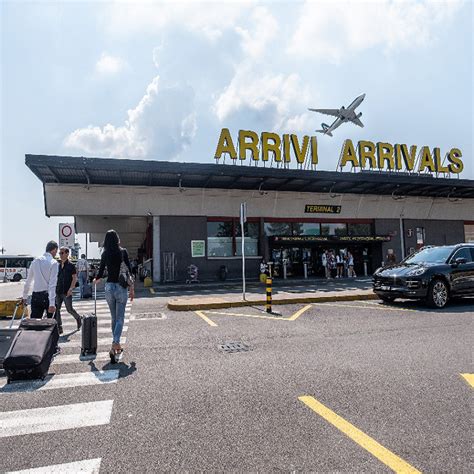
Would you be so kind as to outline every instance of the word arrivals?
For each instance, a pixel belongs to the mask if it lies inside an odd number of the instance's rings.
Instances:
[[[460,174],[463,170],[464,166],[461,159],[462,155],[461,151],[456,148],[452,148],[445,156],[444,160],[441,159],[441,155],[440,148],[435,147],[432,152],[428,146],[424,146],[420,148],[417,155],[417,145],[410,146],[409,150],[407,145],[401,144],[392,145],[388,143],[379,142],[375,144],[369,141],[358,141],[357,151],[350,139],[344,141],[339,162],[339,166],[341,170],[346,164],[350,164],[355,168],[363,169],[367,167],[374,169],[394,171],[404,170],[410,172],[451,173]],[[443,165],[447,161],[447,166]]]
[[[265,162],[271,159],[277,162],[283,162],[287,163],[291,162],[292,151],[298,164],[304,164],[309,156],[314,167],[318,162],[318,154],[316,137],[303,136],[301,145],[296,134],[284,134],[281,138],[277,133],[261,132],[260,138],[256,132],[245,130],[240,130],[238,136],[238,156],[237,150],[231,136],[229,129],[225,128],[221,131],[215,155],[216,160],[222,159],[222,155],[227,154],[234,160],[238,158],[243,161],[247,159],[247,152],[249,152],[251,161],[257,161],[261,160]]]

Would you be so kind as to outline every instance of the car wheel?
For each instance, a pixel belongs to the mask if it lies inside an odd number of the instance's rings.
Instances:
[[[449,292],[447,284],[443,280],[437,279],[430,283],[428,291],[427,300],[428,304],[432,307],[437,308],[441,308],[445,307],[448,301],[449,297]]]
[[[15,274],[12,279],[12,281],[17,282],[19,282],[21,279],[22,278],[20,274]]]
[[[395,299],[395,297],[393,296],[379,296],[379,297],[383,302],[388,303],[392,303]]]

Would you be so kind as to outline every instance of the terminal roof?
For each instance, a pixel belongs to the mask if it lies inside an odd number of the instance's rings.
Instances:
[[[247,166],[236,164],[206,164],[137,160],[38,155],[27,154],[25,163],[43,183],[142,186],[158,186],[192,188],[215,188],[272,191],[317,192],[368,194],[402,196],[421,196],[457,198],[474,198],[474,180],[435,177],[428,174],[413,174],[394,172],[364,171],[360,172],[345,172]]]

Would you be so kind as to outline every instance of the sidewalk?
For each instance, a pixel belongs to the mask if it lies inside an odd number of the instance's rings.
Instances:
[[[272,305],[321,302],[377,299],[377,296],[373,293],[370,278],[363,278],[359,279],[321,280],[280,281],[273,286]],[[168,300],[168,309],[176,311],[186,311],[212,309],[226,308],[256,305],[264,305],[266,301],[266,287],[262,284],[252,284],[247,286],[245,302],[242,297],[241,283],[229,287],[214,288],[210,287],[193,288],[189,285],[176,292],[169,292],[167,296],[177,296]],[[164,288],[160,287],[153,290],[155,294],[163,292]],[[188,295],[182,295],[184,291]]]

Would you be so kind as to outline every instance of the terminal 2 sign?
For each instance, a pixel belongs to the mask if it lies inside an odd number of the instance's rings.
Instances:
[[[462,172],[464,168],[461,151],[457,148],[452,148],[442,157],[440,148],[436,147],[431,150],[427,145],[419,148],[415,145],[409,147],[404,144],[393,144],[382,142],[374,143],[370,141],[360,140],[356,147],[351,140],[345,140],[341,152],[338,167],[341,170],[349,164],[354,168],[387,171],[402,171],[418,173],[426,172],[433,173],[451,173],[458,174]],[[294,134],[285,134],[281,136],[275,133],[263,132],[259,136],[256,132],[248,130],[239,130],[236,145],[233,140],[229,129],[225,128],[221,131],[215,154],[216,160],[220,160],[224,155],[229,155],[231,159],[245,161],[248,157],[254,162],[266,162],[271,161],[288,164],[292,162],[301,165],[309,163],[314,169],[318,163],[318,143],[316,137],[304,135],[301,140]]]

